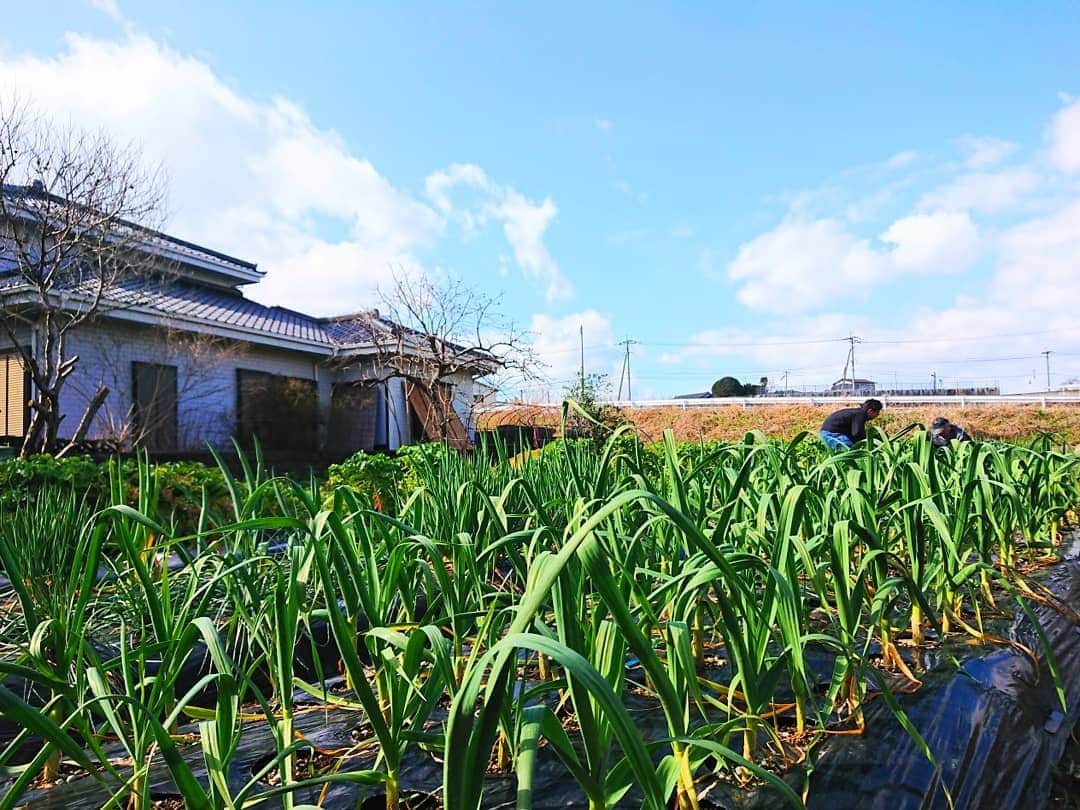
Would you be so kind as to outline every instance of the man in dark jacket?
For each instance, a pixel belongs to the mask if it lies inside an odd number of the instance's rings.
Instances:
[[[858,407],[841,409],[830,414],[824,421],[820,429],[820,436],[830,449],[842,449],[851,447],[854,442],[865,439],[866,434],[865,430],[866,422],[875,418],[879,415],[883,407],[882,403],[876,399],[867,399]]]
[[[952,440],[961,441],[971,441],[971,436],[958,425],[951,423],[947,418],[938,416],[933,420],[930,431],[931,439],[935,446],[948,446]]]

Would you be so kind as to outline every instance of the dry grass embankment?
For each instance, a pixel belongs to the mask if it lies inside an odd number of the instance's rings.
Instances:
[[[739,440],[750,430],[758,429],[771,437],[789,439],[804,430],[816,432],[824,419],[837,406],[777,405],[744,407],[734,405],[716,407],[624,409],[621,415],[636,424],[644,440],[660,440],[664,429],[673,429],[678,440]],[[891,434],[916,421],[928,426],[935,416],[945,416],[978,438],[1013,440],[1023,439],[1047,432],[1060,434],[1072,445],[1080,444],[1080,405],[1050,405],[1045,408],[1029,405],[971,405],[965,408],[925,406],[887,408],[874,423]]]

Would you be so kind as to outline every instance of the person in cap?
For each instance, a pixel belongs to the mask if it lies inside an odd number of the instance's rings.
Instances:
[[[884,407],[878,399],[868,399],[857,407],[841,409],[833,412],[822,423],[819,434],[822,439],[830,449],[850,448],[856,441],[866,439],[866,423],[879,415]]]
[[[971,441],[971,436],[958,425],[950,422],[947,418],[940,416],[934,419],[931,425],[930,431],[931,439],[934,445],[939,447],[949,445],[951,441]]]

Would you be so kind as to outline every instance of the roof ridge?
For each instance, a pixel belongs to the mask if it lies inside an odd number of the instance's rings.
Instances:
[[[224,253],[125,219],[118,218],[116,221],[124,226],[151,237],[159,238],[179,246],[202,253],[225,262],[231,263],[265,276],[265,271],[259,271],[256,263],[241,259]],[[68,205],[83,205],[77,202],[47,191],[43,186],[39,189],[32,184],[24,185],[7,183],[2,186],[3,194],[24,194],[30,197],[47,198]]]
[[[373,309],[361,310],[355,312],[329,316],[324,316],[316,319],[323,323],[331,323],[347,321],[354,321],[363,318],[371,318],[382,319],[378,309],[372,308]]]

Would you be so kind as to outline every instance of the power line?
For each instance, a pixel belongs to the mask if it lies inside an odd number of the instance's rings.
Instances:
[[[851,335],[844,337],[796,340],[720,341],[673,342],[669,341],[635,340],[636,344],[646,347],[679,348],[763,348],[785,346],[797,346],[818,345],[850,341]],[[904,339],[882,339],[860,338],[859,342],[868,345],[900,345],[925,344],[992,340],[1006,338],[1029,337],[1066,333],[1080,332],[1080,327],[1024,332],[958,336],[954,335],[935,337]],[[621,342],[593,344],[584,347],[588,349],[611,349],[624,344]],[[578,346],[547,350],[546,354],[562,354],[579,351]]]
[[[884,340],[866,340],[865,343],[885,345],[894,344],[912,344],[980,340],[989,340],[1003,338],[1037,336],[1067,332],[1073,332],[1080,331],[1080,328],[1064,328],[1066,329],[1047,330],[1019,333],[1005,333],[986,335],[962,336],[952,336],[936,338],[927,338]]]
[[[641,345],[655,347],[729,347],[736,348],[782,346],[799,346],[843,342],[848,341],[848,337],[834,338],[795,340],[744,342],[680,342],[638,341]]]

